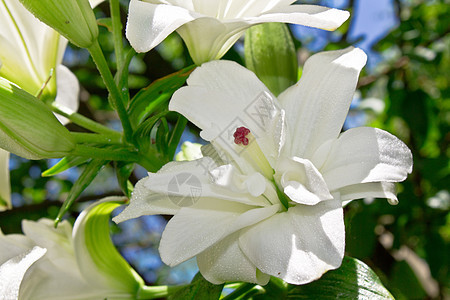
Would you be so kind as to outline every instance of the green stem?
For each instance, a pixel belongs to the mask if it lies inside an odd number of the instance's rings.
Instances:
[[[106,60],[99,44],[97,40],[88,49],[93,59],[96,64],[98,69],[109,92],[114,106],[117,111],[123,127],[125,139],[128,143],[132,141],[132,133],[133,133],[130,121],[123,102],[121,94],[115,82]]]
[[[106,144],[122,144],[122,137],[120,136],[115,136],[91,133],[87,133],[71,132],[71,134],[75,139],[75,140],[78,144],[83,143],[87,143]]]
[[[83,145],[77,144],[75,148],[71,153],[71,155],[86,157],[105,160],[120,161],[131,161],[135,162],[139,160],[137,153],[129,151],[125,149],[113,149],[115,150],[104,148],[98,148],[90,146]]]
[[[142,286],[137,293],[136,298],[139,299],[151,299],[164,298],[178,290],[184,287],[185,286]]]
[[[122,137],[120,133],[101,124],[83,116],[83,115],[76,113],[67,113],[62,110],[53,104],[51,108],[54,112],[69,119],[74,123],[84,128],[96,133],[108,135],[118,137],[116,138]]]
[[[110,7],[112,23],[115,52],[116,58],[117,70],[119,70],[123,67],[124,61],[123,50],[122,29],[122,25],[120,13],[120,4],[119,0],[110,0]]]
[[[249,283],[248,283],[244,283],[241,285],[234,291],[222,299],[223,300],[229,300],[236,299],[241,296],[245,294],[255,287],[257,285]]]

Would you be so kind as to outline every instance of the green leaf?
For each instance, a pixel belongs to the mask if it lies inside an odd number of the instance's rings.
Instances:
[[[138,142],[139,148],[141,152],[148,152],[154,143],[152,139],[156,138],[152,134],[154,127],[157,127],[159,120],[167,114],[167,111],[164,111],[149,118],[142,122],[135,131],[133,135],[134,140]]]
[[[135,163],[116,162],[116,174],[118,181],[120,187],[124,194],[129,198],[131,197],[131,193],[133,189],[133,186],[128,179],[132,173],[134,169]]]
[[[98,174],[102,168],[108,161],[93,159],[88,163],[80,176],[71,189],[68,196],[64,202],[55,220],[55,226],[57,226],[61,219],[64,215],[71,207],[80,194],[86,189]]]
[[[68,156],[63,158],[60,161],[52,167],[42,173],[43,178],[44,177],[48,177],[53,176],[67,170],[71,168],[82,164],[88,161],[89,159],[90,158],[75,156]]]
[[[188,77],[195,67],[194,65],[193,65],[155,81],[149,86],[139,91],[131,101],[129,110],[128,111],[133,128],[138,124],[139,124],[162,106],[167,104],[173,93],[177,90],[184,84]]]
[[[168,150],[168,146],[169,126],[167,121],[168,120],[164,117],[159,120],[161,121],[158,127],[156,132],[155,141],[157,148],[159,152],[164,154],[167,159],[169,159],[168,154],[167,156]]]
[[[9,206],[9,204],[0,194],[0,210],[1,212],[4,208]]]
[[[201,274],[197,272],[197,274],[192,281],[190,285],[176,291],[176,292],[169,296],[169,300],[183,299],[184,300],[194,300],[198,299],[207,300],[216,300],[220,298],[222,290],[224,285],[215,285],[205,280]]]
[[[183,133],[185,129],[187,124],[187,120],[184,116],[180,115],[178,115],[178,119],[176,124],[170,135],[170,137],[168,141],[168,157],[171,161],[175,155],[176,150],[181,138],[182,134]]]
[[[118,69],[116,74],[115,77],[115,81],[121,92],[123,101],[125,107],[128,107],[129,101],[130,99],[128,82],[129,80],[129,66],[131,62],[131,61],[136,54],[136,51],[132,48],[130,48],[127,53],[125,57],[125,60],[121,68]]]
[[[263,288],[265,292],[254,296],[252,299],[257,300],[283,299],[286,298],[287,293],[287,289],[289,285],[281,279],[274,277],[272,277],[267,285],[263,286]]]
[[[392,288],[393,293],[397,299],[425,299],[427,295],[421,283],[414,272],[411,267],[405,260],[396,262],[392,270],[391,269],[390,279],[389,283]]]
[[[376,274],[364,263],[356,259],[345,256],[341,267],[336,270],[330,271],[325,274],[318,280],[306,285],[298,286],[292,286],[288,293],[288,297],[295,297],[295,299],[394,299],[390,292],[385,288]]]
[[[99,25],[105,27],[110,32],[112,32],[112,19],[110,18],[99,18],[101,19],[97,19],[98,26]]]

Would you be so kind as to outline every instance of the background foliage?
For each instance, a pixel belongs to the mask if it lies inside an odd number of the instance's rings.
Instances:
[[[307,57],[320,50],[329,50],[357,44],[369,53],[369,63],[361,75],[358,92],[346,123],[347,128],[366,124],[385,129],[402,139],[414,153],[414,171],[405,182],[399,185],[399,204],[393,207],[383,200],[367,199],[352,202],[346,207],[347,255],[361,260],[372,267],[396,299],[450,299],[449,255],[450,251],[450,148],[450,0],[432,0],[428,1],[410,0],[382,1],[356,0],[352,1],[307,1],[351,10],[352,16],[338,31],[333,33],[291,26],[298,52],[300,68]],[[16,157],[11,157],[11,176],[14,210],[0,213],[0,226],[4,233],[20,232],[20,220],[56,216],[60,206],[83,167],[68,170],[54,177],[40,177],[42,173],[57,161],[29,161]],[[149,283],[177,284],[190,281],[196,272],[195,262],[190,261],[172,270],[162,265],[158,255],[157,246],[166,221],[163,217],[153,216],[123,223],[114,229],[114,239],[121,252]],[[193,64],[179,36],[173,34],[153,52],[138,55],[132,60],[129,77],[130,92],[132,96],[141,88],[164,76]],[[120,126],[108,102],[103,83],[86,51],[70,47],[63,62],[72,69],[79,79],[82,87],[80,113],[114,128]],[[73,219],[87,202],[107,195],[122,194],[112,167],[107,165],[81,197],[74,211],[67,217]],[[101,27],[101,44],[109,59],[110,67],[114,68],[113,42],[106,26]],[[223,59],[233,59],[244,65],[242,41],[236,45]],[[182,135],[185,140],[197,141],[197,129],[192,126]],[[96,9],[97,19],[108,16],[109,5],[103,4]],[[145,175],[145,170],[137,167],[130,178],[133,183]],[[122,19],[125,25],[127,1],[122,2]],[[71,130],[82,131],[83,129],[70,124]],[[177,120],[168,115],[169,126]],[[379,7],[370,12],[370,5]]]

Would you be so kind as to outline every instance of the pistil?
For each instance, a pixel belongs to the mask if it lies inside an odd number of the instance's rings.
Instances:
[[[233,135],[234,139],[234,143],[240,146],[245,148],[241,154],[245,160],[249,162],[254,168],[270,180],[273,178],[274,171],[273,170],[264,154],[260,148],[255,138],[248,128],[241,126],[243,127],[238,127]]]

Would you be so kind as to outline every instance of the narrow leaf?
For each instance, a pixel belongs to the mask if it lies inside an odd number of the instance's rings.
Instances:
[[[75,201],[79,196],[90,184],[93,180],[98,174],[102,168],[108,161],[93,159],[88,163],[80,176],[71,189],[68,196],[64,202],[55,220],[55,226],[57,226],[61,219],[64,215],[71,207]]]
[[[155,139],[156,145],[159,151],[165,155],[165,157],[169,159],[168,155],[168,146],[169,126],[167,121],[166,118],[161,118],[160,121],[161,121],[158,127],[157,128]]]
[[[131,101],[129,111],[130,120],[133,127],[140,123],[153,113],[160,107],[167,104],[173,93],[177,90],[184,84],[188,77],[195,67],[196,66],[192,65],[172,74],[157,80],[147,87],[138,92],[135,97]]]
[[[128,107],[129,101],[130,99],[128,82],[129,76],[129,66],[133,57],[136,55],[136,51],[132,48],[130,48],[127,53],[125,57],[125,60],[122,66],[118,66],[118,68],[117,72],[115,76],[115,80],[121,92],[125,107]]]
[[[101,19],[97,19],[98,26],[99,25],[105,27],[110,32],[112,32],[112,22],[111,18],[99,18]]]
[[[205,280],[201,274],[197,272],[197,274],[192,281],[191,284],[181,289],[177,290],[174,294],[170,295],[168,299],[171,300],[179,299],[190,300],[200,299],[205,300],[216,300],[220,298],[222,290],[224,285],[215,285]]]
[[[140,151],[146,153],[144,152],[148,152],[153,143],[152,141],[153,135],[152,137],[152,132],[154,127],[157,126],[158,121],[167,114],[167,111],[164,111],[149,118],[142,122],[136,130],[133,136],[134,140],[138,143]]]
[[[52,167],[42,173],[43,178],[44,177],[48,177],[53,176],[67,170],[71,168],[82,164],[88,161],[89,159],[90,158],[75,156],[67,156],[63,158],[60,161]]]
[[[298,286],[292,286],[288,293],[288,297],[293,297],[296,299],[394,299],[390,292],[385,288],[376,274],[364,263],[356,259],[349,257],[344,257],[341,267],[336,270],[330,271],[325,274],[318,280],[306,285]]]
[[[134,169],[135,163],[116,162],[116,174],[118,181],[120,187],[124,194],[129,198],[131,197],[131,193],[133,189],[133,187],[129,180],[128,180],[132,173]]]
[[[184,116],[180,115],[179,114],[177,122],[175,126],[170,135],[170,137],[168,143],[168,157],[169,159],[173,159],[178,145],[180,141],[182,134],[186,127],[187,121],[187,120]]]

